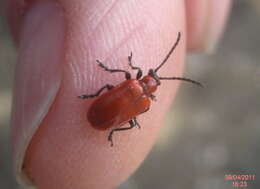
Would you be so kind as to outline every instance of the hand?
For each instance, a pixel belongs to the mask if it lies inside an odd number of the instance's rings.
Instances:
[[[78,99],[77,95],[94,92],[108,81],[114,84],[122,83],[123,75],[106,73],[96,65],[95,60],[100,59],[110,68],[127,68],[127,57],[132,50],[134,64],[147,71],[160,63],[175,41],[179,30],[182,34],[181,41],[166,65],[159,73],[163,76],[181,76],[187,45],[189,50],[196,51],[208,51],[214,48],[222,32],[229,8],[230,1],[209,1],[187,0],[186,7],[183,0],[152,1],[91,1],[81,0],[77,1],[65,0],[54,1],[40,0],[32,4],[19,0],[8,0],[8,17],[11,31],[19,49],[19,56],[17,66],[12,119],[12,138],[15,164],[17,173],[21,175],[21,170],[31,181],[35,185],[42,189],[51,189],[112,188],[118,185],[128,177],[141,163],[151,148],[161,126],[161,121],[171,102],[176,92],[179,82],[164,82],[156,92],[157,102],[153,102],[150,111],[138,117],[141,129],[134,129],[116,134],[114,141],[115,145],[112,149],[107,139],[108,131],[104,132],[93,129],[86,119],[86,114],[91,101]]]

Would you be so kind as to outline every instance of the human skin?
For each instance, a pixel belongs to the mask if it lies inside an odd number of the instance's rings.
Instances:
[[[182,33],[181,41],[166,65],[158,72],[162,76],[181,76],[183,69],[187,47],[194,51],[204,51],[215,46],[221,34],[230,2],[213,3],[201,9],[206,2],[200,1],[190,1],[186,3],[182,0],[167,0],[160,2],[155,0],[145,1],[95,1],[85,0],[31,1],[11,0],[6,2],[9,8],[7,13],[11,32],[18,48],[18,61],[16,71],[16,79],[12,117],[12,138],[14,162],[18,176],[24,173],[34,185],[41,189],[76,189],[114,188],[131,175],[144,159],[154,143],[162,124],[162,119],[176,93],[179,82],[175,81],[164,81],[155,94],[158,100],[152,104],[150,111],[138,117],[141,129],[134,128],[129,131],[117,133],[114,137],[115,146],[111,148],[107,138],[109,131],[103,131],[95,130],[87,121],[86,116],[91,100],[84,100],[77,98],[78,95],[92,93],[96,91],[106,83],[119,84],[124,78],[123,74],[105,72],[94,62],[97,58],[111,68],[127,69],[127,57],[132,50],[134,65],[141,67],[146,74],[149,68],[155,68],[162,60],[174,43],[178,32]],[[219,16],[223,19],[215,19],[215,10],[221,8],[225,10]],[[204,22],[200,15],[212,17],[215,22]],[[193,17],[197,18],[202,21],[190,24]],[[190,39],[186,40],[187,33]]]

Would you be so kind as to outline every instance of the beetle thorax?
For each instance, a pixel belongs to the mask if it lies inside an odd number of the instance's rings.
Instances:
[[[148,75],[144,76],[140,81],[140,82],[144,90],[144,93],[149,96],[154,92],[157,90],[158,83],[157,82],[154,78]]]

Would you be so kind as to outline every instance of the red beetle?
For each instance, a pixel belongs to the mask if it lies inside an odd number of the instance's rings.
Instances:
[[[177,77],[159,77],[156,72],[164,65],[180,41],[181,35],[179,31],[176,42],[160,65],[155,69],[150,69],[147,75],[142,78],[142,70],[138,67],[132,66],[132,52],[128,58],[129,65],[132,69],[137,71],[136,79],[131,79],[131,75],[128,71],[117,69],[111,69],[107,68],[104,64],[97,60],[98,65],[107,71],[112,73],[115,72],[124,72],[126,80],[120,84],[116,86],[111,85],[107,84],[101,88],[94,94],[85,94],[78,97],[82,99],[98,97],[97,98],[90,107],[87,116],[88,120],[94,128],[101,130],[105,130],[115,126],[119,126],[123,125],[127,122],[131,125],[128,127],[121,127],[112,129],[107,139],[111,142],[111,146],[113,146],[112,134],[116,131],[121,131],[131,129],[136,126],[140,126],[136,119],[137,116],[149,110],[150,106],[151,100],[155,100],[155,96],[153,94],[157,89],[157,87],[161,84],[160,80],[181,80],[193,83],[202,86],[199,82],[187,78]],[[99,94],[105,89],[109,90],[101,95]]]

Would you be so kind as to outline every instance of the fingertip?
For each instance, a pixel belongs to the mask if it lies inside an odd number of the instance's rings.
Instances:
[[[67,14],[68,28],[66,39],[65,59],[62,82],[54,103],[30,142],[24,162],[24,170],[39,188],[55,189],[60,188],[100,188],[105,187],[112,188],[118,185],[130,175],[141,163],[151,148],[158,134],[164,114],[168,108],[177,88],[177,82],[171,83],[166,82],[157,93],[158,100],[147,114],[140,116],[141,130],[135,129],[115,136],[114,146],[111,148],[107,138],[109,131],[100,131],[93,128],[87,120],[86,115],[92,100],[83,101],[75,97],[81,94],[87,94],[97,90],[101,86],[109,82],[118,84],[125,78],[121,74],[108,74],[95,63],[96,58],[105,62],[107,66],[114,68],[127,68],[127,56],[132,48],[135,53],[135,65],[139,66],[146,71],[152,67],[156,67],[163,59],[175,41],[179,31],[182,31],[183,36],[180,43],[169,60],[167,66],[160,70],[160,74],[181,75],[185,53],[184,10],[182,1],[168,1],[158,7],[158,1],[142,2],[142,6],[131,1],[119,1],[115,4],[105,4],[97,2],[91,4],[85,1],[76,2],[67,1],[64,5]],[[96,22],[88,19],[94,16]],[[95,3],[95,12],[92,8]]]

